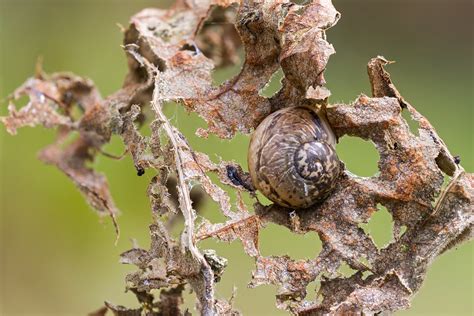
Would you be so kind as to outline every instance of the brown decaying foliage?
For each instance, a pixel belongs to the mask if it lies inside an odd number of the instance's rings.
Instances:
[[[8,116],[0,119],[12,135],[19,127],[41,125],[58,130],[57,141],[40,152],[40,159],[56,166],[71,178],[98,214],[111,216],[118,231],[116,217],[118,213],[108,189],[106,178],[87,166],[113,134],[121,136],[140,176],[147,169],[154,169],[156,174],[148,188],[153,218],[150,228],[151,242],[149,249],[134,248],[121,255],[121,262],[136,265],[138,269],[126,277],[127,289],[135,293],[141,305],[137,310],[108,303],[94,315],[104,315],[108,310],[117,315],[173,315],[190,313],[180,310],[183,289],[189,285],[197,296],[197,307],[202,315],[238,315],[228,300],[215,299],[214,288],[228,261],[212,251],[199,250],[199,240],[214,238],[229,242],[239,238],[246,253],[256,259],[250,287],[273,283],[277,288],[277,307],[302,315],[375,313],[405,309],[422,284],[427,268],[436,257],[453,246],[472,237],[474,178],[462,169],[428,121],[400,95],[384,68],[388,61],[381,57],[374,58],[367,64],[373,97],[361,95],[350,105],[328,103],[329,91],[325,86],[324,71],[334,48],[326,39],[325,31],[336,24],[340,16],[329,0],[315,0],[303,6],[286,1],[201,1],[179,0],[170,10],[146,9],[132,17],[129,28],[124,32],[124,47],[128,57],[129,72],[121,89],[106,98],[102,98],[90,80],[64,73],[46,75],[40,71],[12,94]],[[273,205],[266,207],[255,201],[254,212],[249,211],[240,196],[244,193],[255,194],[246,174],[237,163],[223,161],[216,165],[203,153],[193,151],[182,134],[165,117],[162,108],[166,101],[175,101],[205,119],[209,128],[196,131],[202,138],[212,133],[222,138],[231,138],[237,133],[249,133],[270,113],[283,107],[305,104],[322,109],[338,137],[349,135],[372,140],[380,155],[379,174],[365,179],[345,171],[336,189],[324,202],[308,209],[292,210]],[[259,251],[259,232],[268,221],[282,225],[296,233],[316,232],[323,243],[323,250],[316,258],[309,260],[294,260],[287,256],[262,257]],[[380,250],[358,225],[368,222],[378,203],[388,208],[394,220],[394,241]],[[213,224],[204,220],[197,225],[189,189],[197,182],[216,203],[228,219],[225,223]],[[234,63],[241,39],[245,49],[245,61],[239,75],[218,86],[213,86],[211,76],[214,67]],[[285,74],[281,90],[271,99],[258,94],[280,66]],[[135,124],[144,107],[150,105],[155,114],[150,138],[142,136]],[[177,211],[184,215],[185,227],[179,240],[174,240],[166,230]],[[237,190],[239,199],[233,206],[226,192],[210,180],[208,172],[217,174],[221,183]],[[306,286],[316,280],[320,282],[319,294],[315,301],[306,300]],[[419,136],[413,135],[401,114],[406,110],[419,125]],[[166,185],[170,175],[176,176],[178,204],[173,201]],[[336,272],[343,262],[356,271],[351,277],[342,277]],[[14,101],[26,94],[30,103],[18,110],[14,107]],[[441,190],[445,175],[450,179],[445,191]],[[154,297],[150,290],[161,289],[159,297]],[[73,116],[75,107],[82,113],[80,117]]]

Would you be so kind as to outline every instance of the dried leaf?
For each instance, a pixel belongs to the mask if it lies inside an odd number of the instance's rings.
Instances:
[[[408,308],[411,297],[421,286],[428,264],[452,242],[473,228],[472,175],[466,175],[458,165],[447,191],[440,193],[444,175],[437,160],[440,154],[455,161],[430,124],[400,96],[383,67],[379,67],[387,89],[373,76],[374,91],[389,91],[395,98],[383,96],[372,98],[361,96],[350,106],[340,104],[327,106],[327,116],[338,137],[348,134],[373,141],[380,155],[380,174],[369,178],[358,178],[348,172],[340,181],[337,188],[324,202],[307,210],[298,210],[292,213],[280,207],[256,208],[262,221],[270,221],[284,225],[299,233],[314,231],[318,232],[326,252],[334,254],[328,267],[334,268],[341,259],[358,272],[349,278],[326,279],[321,286],[322,302],[297,301],[305,295],[304,287],[326,269],[327,260],[322,260],[322,254],[315,260],[295,262],[288,258],[279,258],[277,262],[270,258],[259,258],[252,285],[271,283],[279,285],[279,306],[288,308],[296,313],[305,314],[377,313]],[[370,238],[357,225],[368,221],[378,202],[384,205],[392,213],[395,225],[409,227],[399,239],[380,251],[375,246]],[[409,107],[420,122],[419,136],[412,135],[401,113],[403,107]],[[445,207],[453,193],[461,194],[452,200],[458,204]],[[296,276],[291,275],[289,265],[301,267]],[[365,279],[361,279],[362,271],[369,271],[373,274]],[[298,217],[297,231],[294,226],[294,216]],[[374,61],[370,61],[369,73],[374,66]],[[287,300],[287,304],[281,304],[281,300]],[[438,203],[433,203],[438,195]]]
[[[410,300],[420,288],[428,267],[437,256],[456,245],[473,237],[473,217],[474,176],[464,171],[428,121],[400,95],[384,66],[391,63],[379,55],[368,63],[368,71],[373,97],[361,95],[351,104],[329,104],[330,91],[325,87],[324,71],[335,48],[326,40],[325,31],[336,24],[340,15],[329,0],[313,0],[304,5],[283,1],[178,0],[170,10],[146,9],[132,17],[129,28],[124,32],[124,48],[127,53],[129,70],[122,89],[103,100],[91,81],[69,74],[54,74],[49,77],[42,73],[29,80],[13,94],[8,117],[0,118],[12,135],[19,127],[41,125],[58,128],[58,140],[41,152],[41,159],[55,165],[73,180],[91,206],[115,220],[117,212],[104,177],[87,166],[113,134],[121,136],[139,176],[152,167],[156,172],[148,188],[153,218],[150,228],[151,244],[148,250],[135,247],[121,255],[120,263],[136,265],[138,269],[126,276],[127,288],[136,295],[141,307],[133,310],[106,302],[106,307],[116,315],[189,315],[180,309],[184,287],[190,285],[197,297],[197,307],[202,315],[238,315],[229,301],[216,299],[214,289],[228,261],[212,250],[200,251],[198,242],[209,237],[228,242],[239,239],[248,255],[255,258],[256,264],[250,287],[273,283],[277,288],[277,306],[296,314],[307,315],[376,314],[408,308]],[[307,209],[294,210],[274,205],[254,204],[255,215],[249,211],[242,198],[242,191],[255,198],[255,190],[246,172],[234,162],[213,163],[206,154],[194,151],[179,130],[172,125],[162,111],[167,101],[176,101],[205,120],[209,126],[196,132],[205,138],[210,132],[222,138],[231,138],[237,133],[249,133],[271,112],[287,106],[303,105],[320,108],[339,138],[349,135],[372,141],[380,155],[379,174],[363,179],[345,170],[332,194],[324,201]],[[314,258],[296,261],[287,256],[261,256],[259,249],[259,232],[269,222],[280,224],[297,234],[318,234],[323,244],[322,251]],[[385,206],[393,217],[395,237],[385,248],[378,250],[371,237],[359,226],[369,221],[378,204]],[[196,227],[197,217],[191,191],[198,184],[217,204],[227,218],[224,223],[211,223],[205,219]],[[211,74],[213,68],[237,61],[237,48],[242,44],[245,50],[245,61],[239,74],[221,85],[213,86]],[[271,98],[261,97],[260,92],[280,66],[284,73],[281,90]],[[151,124],[152,137],[144,137],[137,126],[147,122],[141,109],[150,103],[155,116]],[[179,240],[173,240],[168,231],[179,211],[184,220],[184,227]],[[219,181],[237,191],[237,203],[233,206],[227,193],[210,179],[209,172],[217,174]],[[401,114],[406,110],[419,125],[419,135],[413,135]],[[307,297],[307,286],[313,281],[320,282],[319,295],[314,301]],[[12,102],[24,95],[29,96],[29,103],[18,111]],[[356,271],[351,276],[342,277],[338,270],[343,263]],[[448,187],[442,192],[444,176],[450,176]],[[79,135],[69,143],[65,142],[74,131]],[[159,300],[152,295],[151,290],[160,290]],[[398,233],[403,225],[408,228],[400,237]],[[105,314],[106,310],[101,308],[96,314]]]
[[[87,167],[86,163],[94,158],[90,152],[91,148],[84,138],[80,137],[62,150],[60,143],[56,143],[49,146],[42,150],[40,154],[40,159],[49,164],[53,164],[66,174],[75,184],[83,195],[88,203],[102,216],[108,215],[112,218],[118,238],[119,232],[118,224],[116,222],[116,217],[119,213],[118,209],[116,208],[109,190],[106,178],[102,175]]]
[[[141,314],[142,309],[130,309],[120,305],[114,305],[108,302],[105,302],[106,307],[110,310],[112,311],[113,315],[118,316],[140,316]]]
[[[238,33],[234,25],[236,18],[236,12],[235,7],[224,8],[216,6],[212,8],[210,13],[200,29],[196,39],[197,46],[183,46],[183,49],[185,49],[196,52],[199,50],[207,57],[211,59],[216,67],[222,67],[239,63],[238,50],[242,44]]]
[[[241,218],[234,216],[234,218],[224,223],[212,224],[204,218],[196,234],[196,239],[199,241],[208,238],[213,237],[226,242],[231,242],[237,239],[240,239],[247,254],[253,257],[258,256],[259,252],[258,247],[258,235],[261,224],[259,218],[253,215],[242,213]]]

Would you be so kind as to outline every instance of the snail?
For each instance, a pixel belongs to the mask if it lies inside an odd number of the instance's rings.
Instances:
[[[258,126],[251,137],[248,154],[248,166],[253,186],[272,201],[284,207],[299,208],[305,208],[323,200],[333,190],[342,171],[342,167],[335,150],[336,138],[327,121],[313,109],[308,107],[298,106],[281,109],[267,116]]]

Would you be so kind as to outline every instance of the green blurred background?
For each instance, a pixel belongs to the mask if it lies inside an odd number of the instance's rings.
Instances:
[[[97,159],[95,166],[107,175],[113,195],[123,214],[119,219],[123,236],[115,247],[113,228],[109,220],[99,221],[70,181],[57,170],[38,161],[35,154],[54,139],[53,130],[23,128],[16,137],[8,136],[0,126],[0,315],[83,315],[102,306],[104,300],[136,307],[134,296],[124,292],[124,275],[134,267],[118,264],[118,255],[131,247],[130,238],[135,238],[141,246],[148,247],[149,203],[144,191],[153,173],[138,178],[129,158],[117,162],[102,156]],[[354,100],[360,92],[371,94],[365,68],[368,59],[379,54],[398,62],[388,68],[402,95],[430,120],[453,153],[461,156],[464,169],[474,172],[472,114],[473,62],[472,1],[381,1],[334,0],[335,6],[343,14],[339,24],[328,32],[329,41],[334,44],[338,53],[330,58],[326,78],[332,93],[332,102]],[[145,7],[165,7],[169,4],[163,1],[75,0],[0,0],[0,100],[4,98],[32,74],[37,56],[43,56],[45,70],[49,72],[67,70],[93,79],[104,96],[119,88],[126,72],[126,62],[120,46],[122,39],[117,23],[126,25],[130,16]],[[430,268],[424,285],[413,301],[412,308],[398,315],[473,315],[473,247],[471,243],[444,254]],[[217,290],[218,297],[230,297],[234,284],[237,288],[236,305],[245,315],[285,315],[274,307],[275,288],[269,285],[249,290],[246,286],[253,268],[253,260],[245,256],[239,243],[227,244],[205,241],[200,246],[216,248],[219,254],[228,258],[230,263]],[[202,140],[193,135],[196,128],[205,124],[194,115],[188,115],[179,108],[169,106],[166,113],[184,133],[194,148],[207,153],[213,158],[233,159],[246,166],[247,137],[240,135],[231,141],[223,141],[211,136],[209,140]],[[262,232],[260,243],[263,255],[289,254],[295,258],[314,258],[322,246],[316,234],[295,235],[277,225],[269,225]],[[337,150],[352,172],[364,176],[373,175],[377,170],[377,154],[372,144],[353,138],[343,138]],[[390,215],[381,209],[364,228],[372,234],[377,245],[382,246],[391,240]],[[215,204],[206,201],[202,214],[215,221],[222,219]],[[237,70],[239,66],[215,73],[216,81],[221,81]],[[123,150],[120,140],[116,139],[105,150],[118,154]],[[278,80],[265,92],[269,94],[278,89]],[[6,115],[6,103],[1,102],[0,115]]]

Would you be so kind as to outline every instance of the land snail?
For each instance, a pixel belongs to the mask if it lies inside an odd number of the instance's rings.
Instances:
[[[248,163],[252,184],[264,195],[272,201],[282,206],[292,208],[306,208],[325,199],[335,187],[343,169],[342,164],[338,158],[335,149],[336,138],[328,122],[314,109],[302,106],[281,109],[267,116],[258,126],[251,137],[248,154]]]

